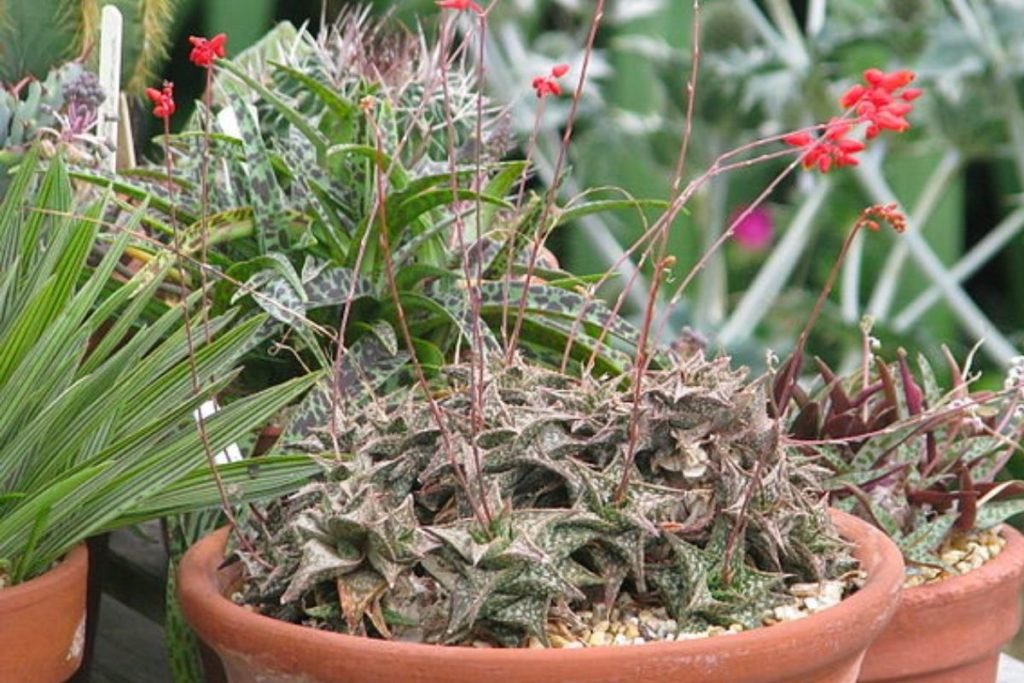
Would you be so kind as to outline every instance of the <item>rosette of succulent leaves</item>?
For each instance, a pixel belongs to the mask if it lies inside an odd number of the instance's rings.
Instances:
[[[79,62],[73,61],[53,68],[43,80],[27,77],[13,86],[0,88],[0,165],[7,167],[15,165],[35,140],[40,137],[44,142],[44,150],[51,151],[54,146],[60,145],[68,156],[80,162],[92,162],[103,152],[102,143],[93,134],[103,96],[97,77]]]
[[[559,365],[569,338],[573,362],[593,354],[597,370],[617,374],[629,364],[627,352],[637,339],[636,331],[587,293],[589,278],[572,276],[548,261],[538,266],[524,298],[522,278],[535,238],[588,213],[605,210],[640,209],[660,203],[610,198],[545,207],[544,199],[528,191],[519,205],[520,185],[528,175],[525,161],[502,161],[511,144],[504,114],[479,94],[474,67],[459,47],[445,51],[421,34],[374,22],[365,11],[347,12],[318,37],[282,23],[259,44],[236,57],[217,61],[210,137],[202,105],[186,131],[170,138],[175,190],[172,203],[160,164],[123,173],[112,181],[132,205],[147,203],[146,226],[154,239],[170,240],[172,212],[186,232],[186,250],[195,268],[205,250],[215,311],[237,304],[254,314],[264,310],[273,318],[264,331],[265,342],[246,363],[249,381],[258,385],[313,367],[335,366],[339,387],[379,389],[407,371],[410,352],[399,327],[401,314],[407,318],[416,356],[427,371],[454,359],[456,345],[469,337],[472,305],[466,281],[473,279],[486,345],[498,346],[496,329],[507,321],[505,302],[525,300],[520,350]],[[313,394],[302,411],[322,411],[328,400],[326,389]],[[78,176],[105,186],[113,179],[84,170]],[[338,364],[335,343],[340,327],[345,351]],[[610,330],[600,345],[595,339],[605,326]],[[194,267],[191,285],[202,281]],[[153,249],[140,241],[140,252]]]
[[[418,387],[399,390],[340,416],[339,433],[348,458],[325,457],[331,473],[247,521],[259,557],[237,550],[246,570],[245,602],[276,618],[346,633],[431,643],[464,644],[477,640],[509,647],[522,646],[530,635],[543,639],[550,620],[573,628],[578,610],[607,610],[624,593],[642,604],[663,604],[684,630],[704,631],[709,625],[759,626],[770,609],[786,601],[789,582],[836,578],[856,565],[830,524],[812,467],[795,467],[780,444],[778,426],[767,414],[768,397],[761,382],[750,383],[723,358],[708,362],[700,353],[649,372],[642,385],[640,419],[633,444],[629,438],[634,393],[622,377],[572,376],[525,362],[488,364],[483,383],[473,383],[476,366],[450,365],[432,379],[428,401]]]
[[[831,472],[825,483],[832,506],[855,513],[887,533],[901,549],[907,562],[946,569],[939,554],[942,544],[956,534],[989,529],[1024,510],[1024,482],[998,480],[1010,458],[1017,452],[1024,429],[1024,367],[1020,359],[1012,366],[1001,390],[971,389],[981,374],[970,372],[972,353],[961,367],[946,347],[942,348],[951,388],[944,389],[927,358],[919,353],[913,366],[902,348],[892,363],[872,353],[866,335],[861,365],[847,377],[838,377],[821,359],[816,359],[820,383],[817,392],[807,393],[796,384],[792,374],[779,370],[774,387],[776,404],[785,403],[788,439],[796,453]]]

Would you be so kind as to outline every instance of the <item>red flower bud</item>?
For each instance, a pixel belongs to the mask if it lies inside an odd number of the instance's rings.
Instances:
[[[566,64],[559,64],[552,67],[549,75],[535,77],[532,81],[532,85],[538,98],[543,98],[549,95],[553,95],[558,96],[562,94],[562,88],[556,79],[568,73],[570,67]]]
[[[909,84],[915,78],[915,74],[911,71],[907,70],[898,70],[884,75],[880,85],[881,87],[890,92],[894,91]]]
[[[880,86],[886,75],[880,70],[876,68],[870,68],[864,71],[863,78],[868,84],[876,87]]]
[[[840,99],[840,103],[843,108],[848,108],[859,102],[863,97],[868,90],[863,85],[857,84],[847,90]]]
[[[153,115],[159,118],[168,119],[174,114],[176,107],[173,97],[173,83],[168,81],[164,81],[161,91],[154,88],[146,88],[145,93],[153,104]]]
[[[188,40],[193,46],[189,56],[190,61],[197,66],[204,68],[212,68],[215,59],[226,57],[226,47],[227,37],[225,33],[220,33],[209,39],[203,37],[189,36]]]
[[[472,0],[437,0],[436,5],[441,9],[448,9],[456,11],[470,11],[479,16],[483,16],[484,12],[480,5]]]

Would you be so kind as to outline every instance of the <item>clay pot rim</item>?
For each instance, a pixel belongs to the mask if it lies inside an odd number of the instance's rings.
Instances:
[[[0,612],[9,609],[19,609],[38,602],[40,593],[49,593],[53,588],[65,582],[73,580],[76,574],[85,572],[88,562],[88,552],[86,544],[82,542],[70,550],[55,567],[27,581],[22,582],[16,585],[0,589]]]
[[[928,603],[949,600],[963,601],[972,599],[975,595],[985,592],[995,583],[999,583],[1021,574],[1021,568],[1024,564],[1024,536],[1008,524],[1000,524],[996,528],[1006,541],[1002,551],[994,558],[967,573],[932,583],[904,588],[901,595],[901,601],[911,607]]]
[[[539,662],[577,658],[590,661],[621,658],[630,648],[478,648],[391,641],[318,630],[282,621],[253,612],[233,602],[221,593],[217,575],[229,529],[223,527],[192,546],[183,558],[179,568],[179,601],[190,624],[205,641],[242,646],[254,629],[264,630],[271,637],[301,636],[311,647],[360,648],[380,656],[444,657],[457,650],[460,661],[497,665],[528,661]],[[805,642],[826,630],[857,633],[865,614],[885,614],[879,630],[895,611],[904,570],[900,551],[883,532],[851,515],[835,510],[829,511],[842,537],[858,544],[855,550],[866,554],[861,561],[874,564],[865,586],[839,604],[801,619],[712,639],[646,643],[641,651],[653,655],[670,653],[681,657],[698,656],[709,651],[728,656],[733,653],[741,655],[754,650],[773,651],[780,641]],[[229,624],[216,638],[207,631],[206,624]]]

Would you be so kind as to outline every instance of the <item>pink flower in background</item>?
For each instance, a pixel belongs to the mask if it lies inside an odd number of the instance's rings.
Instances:
[[[769,246],[773,237],[774,226],[770,211],[763,206],[753,209],[734,227],[733,238],[741,249],[753,252],[760,251]],[[744,206],[734,211],[730,219],[730,224],[734,221],[748,208]]]

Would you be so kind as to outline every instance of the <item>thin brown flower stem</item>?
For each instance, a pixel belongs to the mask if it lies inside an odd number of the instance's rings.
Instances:
[[[630,290],[634,285],[639,277],[643,266],[648,260],[652,248],[650,244],[642,253],[636,265],[622,289],[617,296],[614,304],[611,309],[609,319],[601,328],[583,370],[583,374],[590,374],[596,364],[597,356],[607,337],[610,333],[610,323],[619,317],[621,311],[624,306]],[[581,325],[588,306],[593,301],[595,294],[603,282],[599,280],[594,286],[589,289],[585,305],[574,319],[563,355],[561,368],[564,373],[567,368],[572,346]],[[629,251],[635,250],[641,243],[636,241]]]
[[[817,298],[811,312],[800,333],[791,358],[795,360],[787,366],[786,370],[788,377],[784,378],[783,390],[778,403],[777,409],[780,416],[784,413],[792,392],[792,386],[796,381],[799,375],[799,361],[802,357],[810,332],[820,315],[835,283],[850,247],[863,226],[865,221],[858,219],[846,236],[837,257],[833,263],[825,284]]]
[[[595,290],[607,282],[613,272],[643,244],[647,244],[641,255],[639,266],[648,258],[656,242],[653,238],[675,219],[698,189],[718,175],[772,159],[792,155],[792,150],[783,150],[763,154],[751,159],[725,164],[721,162],[739,153],[782,139],[783,134],[752,142],[722,154],[703,175],[688,184],[655,223],[642,234],[616,261],[593,286]],[[758,207],[785,176],[802,161],[805,154],[801,154],[750,206],[733,221],[689,274],[680,287],[674,292],[670,304],[676,303],[687,285],[706,263],[710,254],[722,246],[734,231],[736,226]],[[588,362],[588,366],[592,366],[596,358],[596,352],[609,332],[608,323],[599,332],[597,345]],[[577,331],[583,317],[582,311],[573,322],[573,335]],[[612,312],[617,316],[625,300],[621,295]],[[660,338],[667,320],[667,316],[660,323],[654,338]],[[636,280],[636,270],[626,287]]]
[[[491,529],[491,517],[487,508],[486,495],[482,494],[479,501],[474,501],[472,489],[460,464],[456,458],[451,436],[443,414],[431,390],[424,371],[417,358],[414,344],[402,304],[395,277],[394,264],[391,256],[384,197],[386,193],[386,185],[383,172],[378,163],[374,165],[377,188],[377,199],[379,214],[382,218],[382,228],[379,232],[379,246],[383,255],[384,270],[395,309],[401,335],[408,352],[416,380],[426,400],[439,431],[454,474],[463,490],[478,521],[486,531]],[[378,150],[380,144],[378,135]]]
[[[172,181],[173,173],[173,162],[169,144],[170,134],[170,116],[162,116],[164,132],[163,142],[166,174],[169,186],[170,204],[170,217],[173,233],[175,256],[181,279],[185,282],[185,268],[182,258],[182,236],[176,218],[175,186]],[[222,510],[231,527],[237,531],[239,527],[222,478],[219,473],[206,428],[201,406],[196,410],[196,422],[205,457],[216,486]],[[181,302],[190,381],[193,395],[197,397],[201,395],[201,385],[196,364],[191,316],[187,298],[183,298]],[[240,542],[253,557],[260,558],[259,554],[243,534],[237,533]]]
[[[691,68],[686,88],[687,102],[683,135],[675,167],[670,194],[671,200],[675,200],[679,194],[693,129],[694,112],[701,51],[700,46],[700,0],[694,0],[691,39]],[[625,294],[637,279],[640,268],[654,247],[657,240],[652,239],[643,253],[637,267],[617,299],[610,320],[617,317],[625,301]],[[672,220],[654,226],[629,248],[605,274],[614,272],[639,244],[645,242],[648,234],[653,235],[666,233]],[[575,319],[563,354],[562,365],[563,371],[567,367],[570,351],[584,314],[585,308]],[[591,369],[596,361],[597,353],[610,330],[609,321],[602,328],[586,365],[587,369]],[[594,287],[595,291],[603,284],[604,278]]]
[[[795,159],[766,186],[758,195],[727,227],[701,256],[674,291],[669,301],[669,308],[678,302],[685,290],[710,259],[713,254],[717,252],[734,233],[736,227],[761,205],[782,181],[786,177],[791,173],[802,160],[803,154]],[[660,338],[669,319],[666,314],[659,322],[655,338]],[[695,187],[689,193],[685,191],[681,197],[688,199]]]
[[[683,177],[689,145],[693,134],[693,113],[696,100],[696,87],[700,61],[700,0],[693,0],[693,19],[690,40],[690,74],[686,84],[686,114],[683,127],[683,138],[680,145],[672,180],[671,202],[678,197]],[[656,222],[650,234],[658,233],[663,246],[654,262],[659,263],[664,262],[668,241],[668,230],[673,220],[668,220],[659,225]],[[573,324],[562,358],[562,369],[566,367],[570,348],[583,320],[582,310]],[[587,367],[592,368],[597,356],[597,352],[609,331],[610,321],[604,325],[588,361]],[[652,240],[641,256],[640,262],[631,277],[625,292],[636,282],[640,267],[658,240]],[[647,315],[653,315],[654,309],[649,299],[652,295],[656,301],[658,287],[649,289],[647,305],[644,315],[645,325],[649,326],[651,322]],[[625,296],[620,295],[612,311],[613,316],[617,316],[625,300]],[[626,252],[609,270],[609,272],[617,268],[630,252]],[[646,342],[647,336],[643,331],[641,335]],[[644,349],[640,348],[638,354],[644,353]],[[641,236],[643,242],[646,236]],[[624,477],[630,476],[624,472]]]
[[[511,222],[511,233],[507,238],[506,263],[502,281],[501,330],[502,340],[507,349],[510,345],[508,330],[508,312],[510,301],[510,293],[519,227],[519,221],[514,219]],[[545,108],[545,98],[539,98],[533,125],[527,146],[524,169],[520,179],[513,211],[513,215],[519,217],[521,211],[534,153]]]
[[[650,283],[643,321],[637,346],[632,388],[633,400],[629,416],[627,449],[622,475],[613,498],[614,502],[621,503],[625,496],[633,471],[638,445],[643,379],[649,367],[651,355],[649,347],[650,333],[653,325],[663,277],[674,263],[674,258],[667,257],[669,230],[674,218],[663,222],[650,246],[656,249],[654,260],[654,271]],[[691,46],[691,69],[687,84],[687,106],[683,134],[671,188],[670,202],[679,195],[688,151],[692,135],[697,80],[700,60],[700,0],[694,0],[693,6]]]
[[[692,6],[691,57],[691,68],[686,87],[687,93],[687,104],[684,123],[684,131],[680,148],[675,167],[671,189],[671,195],[675,196],[679,191],[684,173],[687,154],[692,135],[697,82],[698,78],[701,51],[700,44],[701,27],[700,20],[700,0],[694,0]]]
[[[209,242],[208,235],[209,187],[209,160],[211,153],[212,113],[212,99],[213,67],[209,65],[206,69],[206,77],[203,101],[204,110],[204,126],[203,145],[200,162],[200,223],[199,227],[201,244],[200,253],[200,263],[207,263]],[[209,309],[206,305],[201,308],[204,337],[205,341],[209,343],[211,336],[209,320]],[[208,290],[207,269],[201,268],[199,273],[200,277],[200,290],[205,300]]]
[[[760,485],[762,472],[767,458],[767,449],[763,449],[758,454],[745,491],[741,506],[727,537],[723,553],[722,570],[722,581],[725,586],[731,584],[733,577],[732,558],[738,546],[739,541],[746,527],[747,519],[747,514],[755,492]],[[774,428],[778,433],[779,426],[776,421]]]
[[[649,363],[648,334],[651,328],[657,300],[657,291],[660,287],[662,275],[670,269],[671,265],[667,260],[655,264],[651,280],[650,289],[636,352],[634,379],[631,389],[632,395],[632,403],[627,431],[627,450],[623,468],[623,473],[613,495],[612,502],[618,504],[623,502],[630,481],[638,443],[642,393],[642,373]]]
[[[346,351],[344,341],[355,297],[358,279],[354,277],[340,317],[339,326],[335,341],[335,351],[332,365],[331,394],[332,411],[329,420],[329,432],[335,453],[340,454],[338,434],[338,412],[343,402],[342,374],[340,370]],[[401,137],[391,157],[391,162],[384,176],[390,176],[393,169],[399,162],[402,150],[410,143],[415,126],[410,126]],[[411,117],[418,121],[425,111],[433,90],[437,85],[436,80],[430,79],[419,104]],[[369,242],[370,231],[366,231],[359,246],[353,272],[358,274],[361,270]],[[366,113],[376,140],[381,137],[371,113]],[[437,57],[440,62],[446,60],[447,45],[440,45],[437,49]],[[453,59],[466,48],[464,43],[453,52]],[[369,219],[376,220],[376,214]]]
[[[341,312],[338,329],[335,338],[335,350],[330,381],[331,393],[331,414],[329,420],[329,433],[334,451],[336,456],[340,456],[341,452],[338,436],[338,414],[342,407],[343,392],[342,381],[343,374],[341,370],[346,351],[345,342],[345,334],[348,326],[355,297],[359,277],[369,242],[370,230],[366,230],[360,242],[355,262],[352,269],[353,275],[349,292]],[[376,213],[367,219],[372,222],[376,219]],[[368,119],[373,120],[367,113]]]
[[[477,477],[478,497],[482,514],[481,522],[488,530],[493,518],[487,499],[482,460],[476,436],[483,427],[482,403],[486,364],[486,351],[484,347],[481,313],[480,279],[475,275],[465,234],[466,226],[461,214],[456,212],[454,216],[457,245],[462,257],[462,265],[470,306],[471,337],[470,378],[470,446]],[[446,126],[451,188],[454,196],[459,191],[457,169],[455,129],[451,105],[451,96],[446,59],[439,62]],[[477,139],[475,152],[476,176],[479,180],[480,167],[482,102],[482,94],[478,91]],[[451,38],[451,22],[444,22],[441,29],[441,53],[446,54]],[[478,69],[482,68],[484,44],[479,47]],[[486,23],[486,17],[480,16],[481,37]],[[480,205],[478,196],[476,215],[479,227]],[[471,492],[466,481],[466,495],[470,496]],[[482,83],[482,71],[478,71],[478,77]]]
[[[372,230],[365,230],[359,245],[352,271],[353,275],[348,295],[342,309],[336,335],[330,382],[331,394],[331,414],[329,420],[328,430],[336,456],[341,454],[340,442],[338,436],[338,415],[342,407],[344,396],[342,382],[343,375],[341,368],[346,354],[345,335],[350,319],[359,279]],[[364,108],[364,114],[372,131],[376,147],[379,151],[382,146],[380,140],[381,136],[372,111]],[[378,219],[377,208],[383,208],[383,202],[379,201],[374,204],[374,210],[367,219],[371,224]],[[388,168],[384,175],[389,175],[392,169]],[[374,165],[375,173],[379,171]],[[398,163],[394,159],[391,163]]]
[[[547,223],[557,198],[560,176],[567,160],[568,151],[586,82],[597,34],[604,16],[605,0],[597,0],[586,41],[580,73],[571,103],[562,140],[553,170],[551,184],[547,191],[544,205],[539,222],[538,234],[531,250],[523,283],[523,292],[518,303],[516,317],[513,330],[506,352],[506,361],[510,363],[515,354],[529,296],[529,289],[540,251],[547,237]]]

